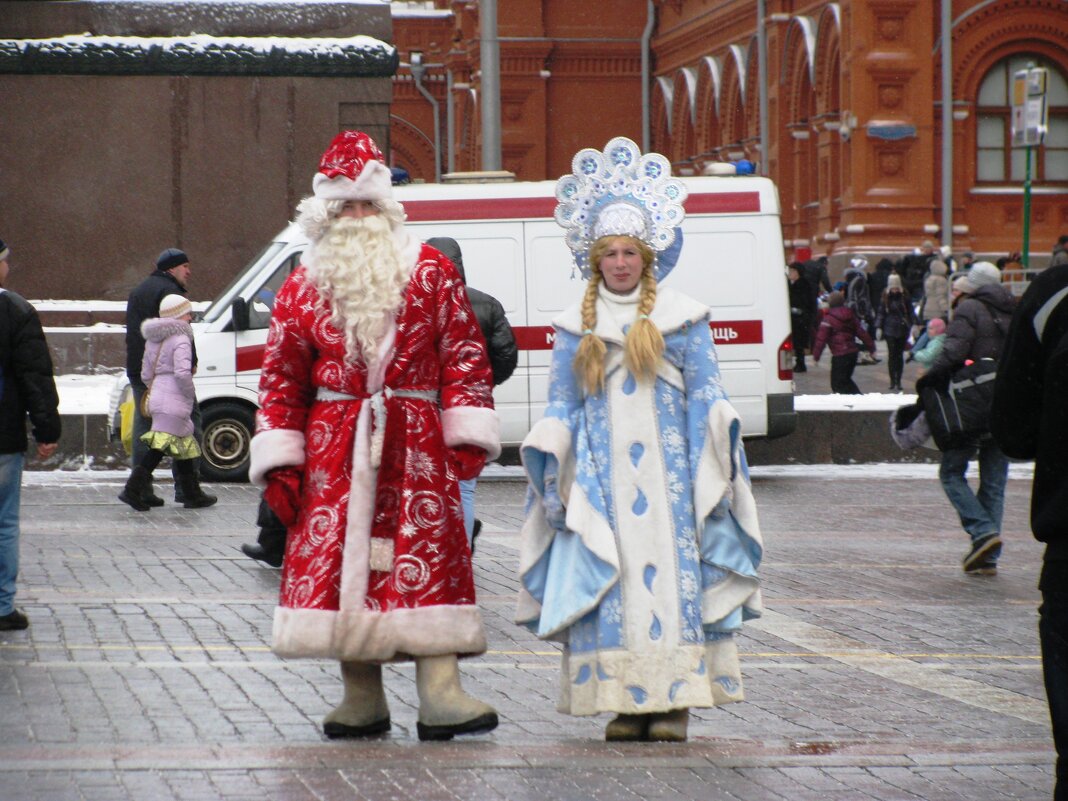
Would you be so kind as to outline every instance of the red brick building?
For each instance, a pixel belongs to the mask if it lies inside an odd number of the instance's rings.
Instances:
[[[947,242],[942,204],[941,0],[766,0],[768,139],[766,171],[779,185],[786,242],[834,255],[858,252],[902,251],[928,239]],[[1049,131],[1045,144],[1034,151],[1031,250],[1039,265],[1057,236],[1068,230],[1068,5],[1064,0],[952,0],[952,246],[992,255],[1021,249],[1024,151],[1009,147],[1010,90],[1013,70],[1032,62],[1049,69]],[[616,0],[607,14],[603,5],[532,0],[522,3],[499,2],[503,167],[528,180],[554,178],[567,171],[574,151],[621,134],[642,141],[642,35],[650,21],[643,0]],[[654,0],[651,34],[651,146],[670,157],[680,173],[699,173],[711,162],[745,158],[761,163],[756,0]],[[394,4],[394,38],[404,63],[395,80],[391,124],[392,158],[418,178],[435,179],[433,108],[406,66],[414,49],[428,65],[420,86],[438,102],[440,171],[478,169],[480,162],[478,6],[464,0]]]

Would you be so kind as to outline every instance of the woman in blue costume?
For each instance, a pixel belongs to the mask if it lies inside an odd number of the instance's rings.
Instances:
[[[556,319],[548,408],[523,443],[522,456],[530,483],[527,518],[522,529],[518,620],[542,638],[564,643],[559,710],[576,715],[617,712],[606,728],[606,740],[685,740],[690,707],[710,707],[743,699],[735,635],[744,620],[759,615],[762,608],[757,573],[763,546],[741,440],[739,417],[722,388],[707,306],[657,283],[677,261],[686,190],[660,154],[642,155],[630,139],[616,138],[602,151],[584,149],[573,159],[574,174],[559,179],[557,218],[588,284],[582,302]]]

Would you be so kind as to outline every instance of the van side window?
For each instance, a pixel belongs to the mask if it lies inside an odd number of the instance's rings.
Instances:
[[[251,297],[249,304],[249,330],[264,329],[269,326],[275,296],[283,283],[289,275],[300,263],[302,252],[296,252],[286,259],[259,290]]]

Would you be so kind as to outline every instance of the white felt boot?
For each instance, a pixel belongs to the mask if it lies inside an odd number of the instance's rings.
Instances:
[[[416,658],[416,683],[420,703],[417,729],[419,740],[447,740],[458,734],[473,734],[491,731],[498,726],[498,715],[491,706],[468,695],[461,687],[457,655],[449,655]]]
[[[391,725],[389,712],[382,683],[382,665],[357,662],[341,662],[341,673],[344,684],[344,696],[342,702],[324,718],[324,733],[331,738],[372,736],[388,731]]]
[[[650,717],[647,739],[651,741],[682,742],[687,741],[687,733],[689,714],[689,708],[682,708],[663,713],[654,713]]]
[[[619,714],[605,726],[605,741],[640,741],[646,739],[650,716],[643,714]]]

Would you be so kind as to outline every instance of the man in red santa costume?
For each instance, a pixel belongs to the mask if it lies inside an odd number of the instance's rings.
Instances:
[[[363,737],[387,732],[391,722],[382,683],[382,663],[414,658],[419,699],[418,734],[424,741],[492,730],[498,724],[495,709],[465,694],[460,685],[457,657],[486,651],[485,633],[475,597],[470,553],[464,530],[458,480],[477,477],[486,459],[499,455],[499,425],[491,398],[492,376],[482,336],[458,274],[446,257],[405,233],[403,208],[392,197],[390,172],[374,142],[363,132],[345,131],[333,140],[313,181],[314,196],[300,202],[297,219],[312,244],[276,297],[260,385],[257,433],[252,443],[251,478],[289,530],[280,593],[273,624],[273,651],[281,656],[339,659],[345,698],[324,720],[324,732],[331,737]]]

